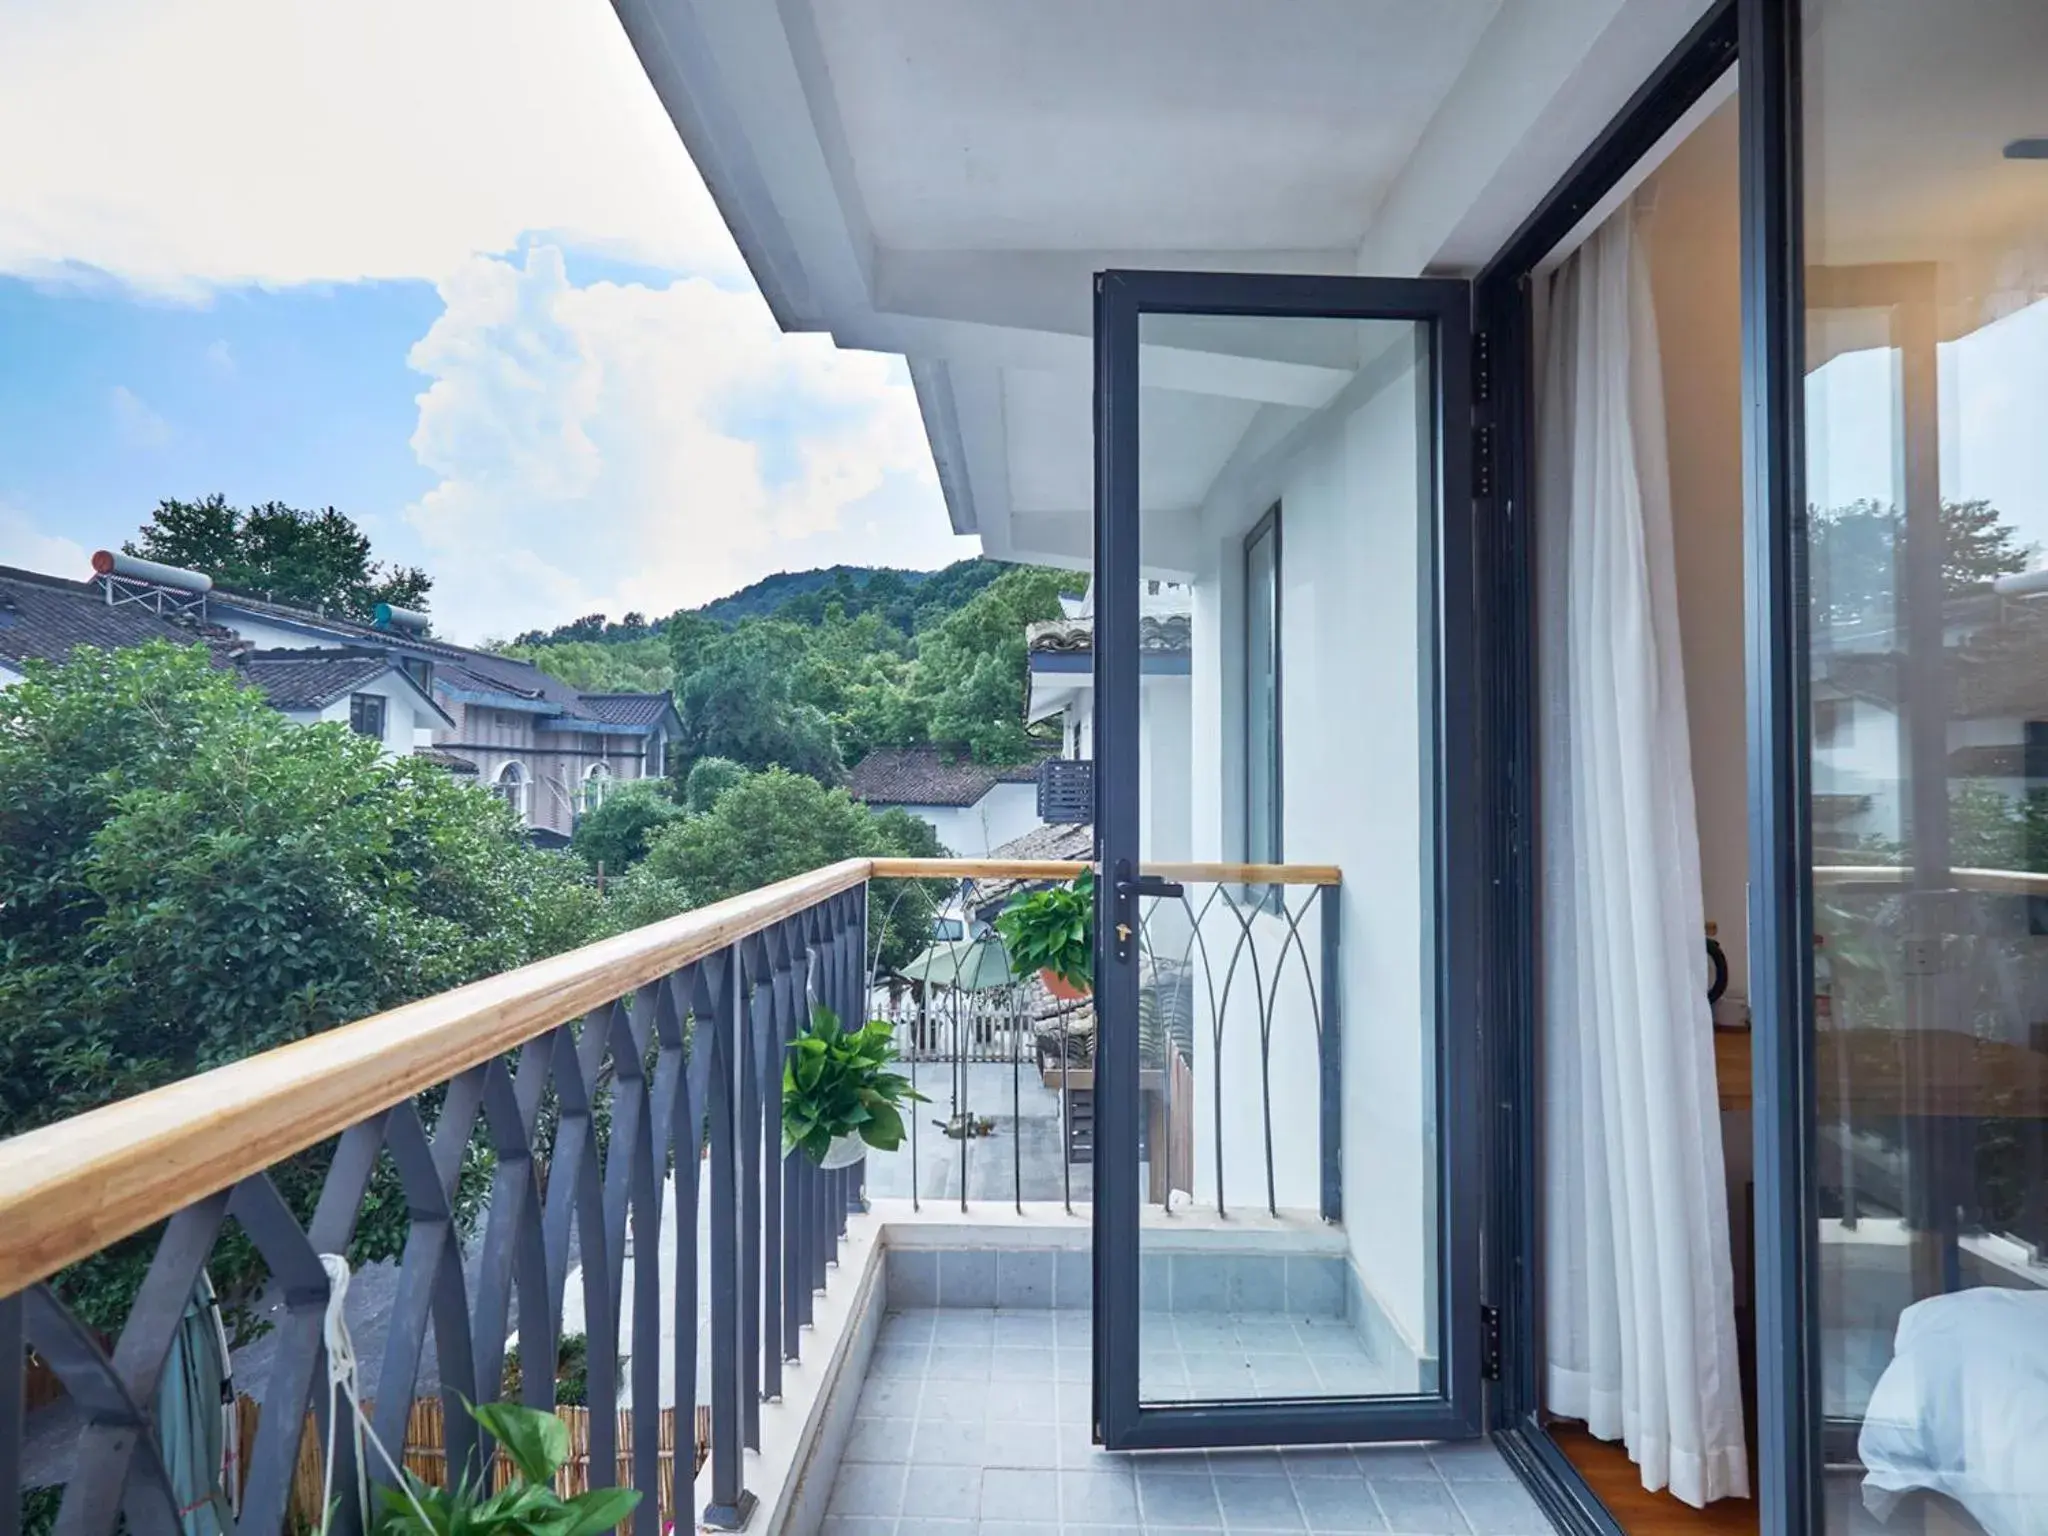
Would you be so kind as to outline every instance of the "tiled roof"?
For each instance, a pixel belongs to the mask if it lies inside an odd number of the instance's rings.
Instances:
[[[1027,625],[1027,649],[1034,653],[1086,654],[1092,652],[1094,620],[1091,616],[1038,622]],[[1191,651],[1191,616],[1186,614],[1145,614],[1140,617],[1140,652],[1153,655],[1188,655]]]
[[[0,565],[0,661],[17,663],[28,660],[62,662],[81,646],[115,649],[158,639],[180,644],[207,643],[219,666],[235,643],[229,631],[179,618],[162,617],[139,602],[109,605],[102,590],[96,585]]]
[[[250,652],[241,662],[248,681],[260,688],[273,708],[286,711],[325,708],[394,668],[387,656],[344,648],[340,649],[278,650]]]
[[[1040,826],[991,850],[987,857],[992,860],[1031,860],[1088,861],[1094,858],[1094,828],[1088,824],[1050,824]],[[1033,883],[1025,880],[989,879],[975,882],[976,902],[987,904],[999,903],[1015,890]]]
[[[870,753],[850,772],[848,788],[854,798],[871,804],[900,805],[966,806],[975,804],[998,783],[1032,782],[1036,776],[1036,764],[996,767],[965,759],[955,760],[932,746],[910,749],[882,749]]]
[[[212,599],[222,606],[244,610],[253,615],[329,631],[344,639],[356,639],[433,661],[437,684],[471,695],[496,694],[546,707],[546,713],[609,723],[641,723],[612,712],[612,706],[596,702],[618,696],[637,701],[659,698],[667,708],[667,695],[628,694],[624,695],[584,694],[527,661],[457,645],[426,636],[379,628],[350,619],[279,604],[238,592],[216,589]],[[658,708],[647,723],[661,718]],[[646,708],[638,702],[628,709]]]
[[[666,692],[648,693],[584,694],[579,697],[586,710],[600,720],[615,724],[651,727],[659,723],[673,706],[672,695]]]

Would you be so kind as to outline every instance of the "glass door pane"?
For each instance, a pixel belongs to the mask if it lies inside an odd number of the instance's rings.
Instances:
[[[1806,394],[1816,1092],[1818,1310],[1826,1527],[1830,1533],[1982,1530],[1994,1536],[2039,1528],[2048,1493],[2042,1434],[2048,1423],[2048,784],[2048,101],[2048,8],[1984,0],[1929,6],[1877,0],[1813,5],[1805,54]]]
[[[1135,1294],[1107,1294],[1107,1408],[1130,1444],[1351,1439],[1457,1429],[1452,1404],[1453,1233],[1472,1213],[1453,1209],[1446,1105],[1455,1066],[1446,1054],[1440,528],[1447,491],[1442,436],[1446,331],[1464,347],[1464,285],[1331,280],[1287,304],[1288,279],[1116,274],[1128,292],[1160,279],[1178,293],[1097,340],[1114,381],[1104,399],[1106,520],[1096,597],[1103,706],[1101,823],[1113,953],[1102,987],[1104,1098],[1098,1150],[1098,1247]]]

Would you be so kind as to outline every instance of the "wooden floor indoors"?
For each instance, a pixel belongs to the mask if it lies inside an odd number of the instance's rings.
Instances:
[[[1640,1472],[1620,1445],[1597,1440],[1575,1425],[1553,1424],[1551,1435],[1628,1536],[1756,1536],[1760,1528],[1757,1506],[1753,1500],[1722,1500],[1698,1510],[1665,1493],[1651,1493],[1642,1488]]]

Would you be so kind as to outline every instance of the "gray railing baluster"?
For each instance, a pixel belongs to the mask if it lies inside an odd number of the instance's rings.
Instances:
[[[740,1072],[737,1022],[741,1008],[739,955],[730,947],[706,963],[716,1000],[711,1021],[715,1054],[711,1102],[711,1340],[712,1362],[711,1437],[712,1490],[703,1514],[703,1523],[722,1530],[744,1526],[755,1501],[743,1486],[742,1438],[739,1219],[737,1152]]]
[[[26,1421],[26,1383],[28,1360],[22,1295],[18,1293],[0,1297],[0,1536],[21,1536],[23,1493],[23,1443]]]
[[[782,1394],[783,1332],[783,1213],[782,1188],[787,1169],[781,1150],[781,1074],[787,1048],[786,1023],[787,958],[782,924],[759,937],[767,981],[757,993],[757,1006],[766,1011],[765,1032],[768,1045],[762,1064],[763,1095],[762,1162],[763,1197],[761,1282],[760,1392],[765,1400],[778,1401]]]
[[[1341,1223],[1343,1212],[1342,1153],[1342,1060],[1341,887],[1334,884],[1320,887],[1319,934],[1322,978],[1319,1033],[1321,1214],[1325,1222]]]

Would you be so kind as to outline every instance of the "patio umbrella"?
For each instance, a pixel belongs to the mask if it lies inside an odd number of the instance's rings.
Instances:
[[[1006,952],[998,939],[985,937],[980,939],[953,941],[932,945],[901,969],[900,973],[906,980],[974,992],[993,990],[1011,985],[1017,980],[1010,967]]]
[[[222,1485],[229,1444],[232,1382],[226,1338],[210,1279],[202,1272],[186,1304],[158,1389],[156,1409],[161,1451],[177,1501],[183,1536],[219,1536],[233,1524],[229,1498]]]

